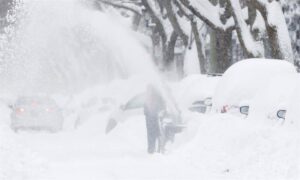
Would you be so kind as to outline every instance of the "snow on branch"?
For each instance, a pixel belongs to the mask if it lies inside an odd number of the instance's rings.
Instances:
[[[237,33],[241,44],[247,52],[248,56],[251,57],[262,57],[264,54],[264,48],[261,42],[255,41],[250,31],[250,29],[246,23],[243,17],[243,15],[241,7],[240,2],[236,0],[228,0],[229,4],[230,3],[232,10],[232,14],[234,18],[236,26]]]
[[[138,2],[134,1],[130,1],[114,0],[98,0],[98,2],[112,6],[116,8],[119,8],[128,10],[140,15],[142,15],[142,6],[140,6]]]
[[[266,25],[266,29],[268,34],[268,38],[271,50],[272,50],[272,58],[279,59],[284,59],[293,62],[294,60],[293,49],[292,51],[291,41],[288,30],[284,15],[282,11],[282,7],[280,2],[275,0],[271,1],[267,0],[252,0],[253,3],[263,16]]]
[[[188,35],[190,31],[187,32],[185,26],[186,28],[186,22],[188,22],[189,21],[185,21],[182,17],[179,16],[177,12],[178,10],[177,6],[176,6],[169,0],[165,0],[167,1],[163,1],[164,8],[166,9],[166,15],[176,33],[180,36],[186,46],[188,45]],[[190,26],[190,23],[188,23],[188,26]]]
[[[163,30],[166,37],[166,41],[170,41],[171,37],[171,36],[173,32],[174,31],[172,26],[170,22],[164,15],[160,8],[155,0],[143,0],[144,4],[148,7],[145,8],[149,10],[152,17],[155,21],[159,21],[157,23],[161,24],[162,28],[162,32]]]
[[[181,3],[187,8],[196,16],[206,23],[207,24],[212,28],[215,29],[219,29],[224,31],[229,27],[227,24],[223,24],[220,18],[221,11],[222,13],[222,8],[218,7],[220,6],[215,6],[207,0],[180,0]]]
[[[294,60],[292,47],[291,45],[291,41],[286,23],[281,7],[280,3],[275,1],[274,1],[266,5],[267,15],[267,22],[269,26],[277,31],[277,39],[280,50],[284,59],[289,61],[292,62]]]

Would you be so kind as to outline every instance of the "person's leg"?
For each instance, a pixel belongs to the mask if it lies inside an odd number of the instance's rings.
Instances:
[[[163,153],[165,152],[165,149],[166,139],[167,141],[166,136],[165,128],[162,123],[163,122],[159,122],[158,126],[160,127],[158,127],[159,131],[158,139],[159,143],[159,147],[158,145],[159,149],[158,152]]]
[[[148,134],[148,153],[153,154],[155,151],[156,143],[156,139],[154,138],[152,138],[154,137],[150,135],[150,137]]]
[[[152,153],[151,154],[155,152],[156,150],[156,143],[157,139],[158,135],[157,137],[157,132],[155,124],[153,118],[149,117],[147,119],[146,117],[147,132],[148,148],[148,153]]]

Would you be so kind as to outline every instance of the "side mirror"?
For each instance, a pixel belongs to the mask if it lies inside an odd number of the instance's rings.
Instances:
[[[10,104],[7,106],[11,109],[13,109],[13,105],[11,104]]]
[[[285,119],[286,114],[286,110],[278,110],[277,113],[277,117],[281,119]]]
[[[204,100],[204,104],[207,106],[212,106],[212,98],[207,98]]]
[[[241,106],[240,109],[240,113],[246,115],[248,115],[249,111],[249,106]]]
[[[126,106],[124,105],[120,105],[120,109],[123,111],[127,110],[126,109]]]

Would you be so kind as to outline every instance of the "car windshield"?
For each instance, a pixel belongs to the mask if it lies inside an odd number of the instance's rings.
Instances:
[[[124,110],[134,109],[141,108],[144,106],[145,98],[145,93],[140,93],[142,94],[139,94],[135,96],[127,102],[124,108]]]
[[[55,106],[55,102],[49,98],[45,97],[20,97],[17,101],[15,105],[41,105],[45,104],[53,106],[54,104]]]

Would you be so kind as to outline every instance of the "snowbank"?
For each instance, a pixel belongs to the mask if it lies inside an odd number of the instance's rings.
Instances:
[[[122,81],[115,81],[109,86],[92,88],[80,94],[74,94],[74,100],[70,101],[67,107],[75,107],[75,112],[79,112],[84,122],[74,129],[70,129],[54,134],[39,132],[23,132],[15,134],[10,131],[8,125],[4,123],[0,132],[0,137],[14,140],[4,141],[0,139],[0,147],[7,147],[0,149],[0,167],[5,164],[4,170],[0,168],[0,177],[5,180],[18,179],[22,180],[26,178],[33,179],[57,180],[66,179],[80,180],[88,178],[93,179],[160,179],[236,179],[299,179],[299,135],[298,130],[290,131],[289,127],[283,126],[279,127],[253,123],[227,114],[201,114],[184,111],[182,116],[189,121],[184,133],[176,135],[176,140],[174,144],[168,146],[170,151],[164,155],[157,154],[148,156],[146,148],[146,129],[144,115],[133,115],[125,122],[120,124],[109,134],[105,136],[105,128],[107,120],[112,109],[108,108],[105,112],[98,109],[103,106],[102,97],[113,97],[118,102],[125,98],[130,86],[121,91],[116,88],[131,83]],[[209,85],[204,88],[203,93],[210,91],[218,80],[203,76],[190,76],[176,86],[172,86],[173,90],[182,85],[182,95],[191,89],[192,84],[198,84],[200,89],[201,85]],[[8,110],[3,109],[4,114],[9,115]],[[137,91],[139,86],[135,86]],[[29,151],[23,149],[31,149]]]
[[[262,179],[298,179],[300,167],[299,160],[299,131],[291,131],[287,128],[283,127],[272,127],[262,125],[258,126],[250,121],[246,121],[231,115],[221,114],[216,115],[212,115],[194,116],[193,120],[197,122],[192,125],[197,127],[197,131],[196,136],[188,141],[187,143],[172,154],[172,158],[177,159],[177,162],[189,164],[189,168],[193,168],[197,169],[197,173],[189,179],[199,179],[199,177],[206,179]]]

